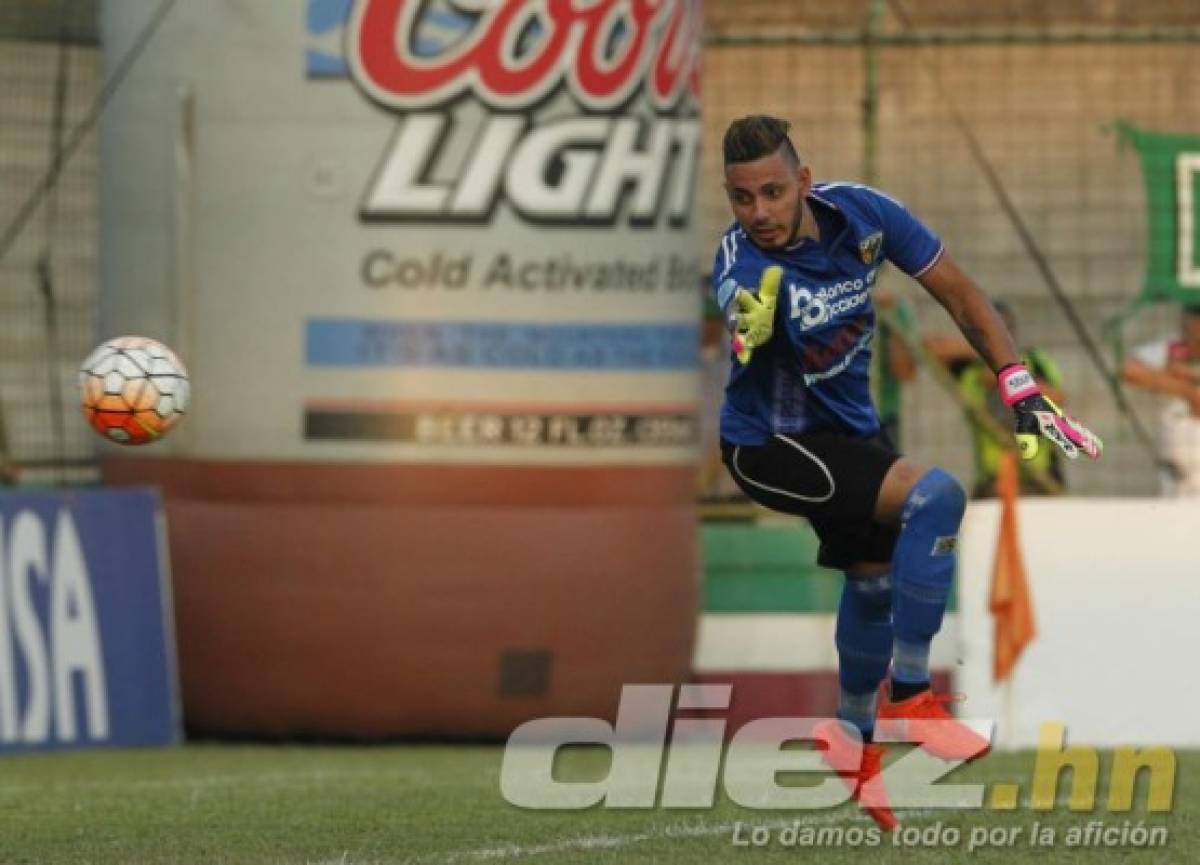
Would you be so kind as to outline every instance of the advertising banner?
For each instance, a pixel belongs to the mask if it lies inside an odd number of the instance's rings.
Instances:
[[[186,428],[163,445],[175,455],[191,458],[482,464],[685,466],[695,461],[698,447],[699,227],[694,200],[700,143],[699,80],[701,10],[697,0],[511,0],[309,0],[243,6],[185,4],[105,117],[103,330],[157,334],[181,353],[195,376],[197,404]],[[149,12],[145,1],[105,5],[106,39],[115,57]],[[211,63],[210,47],[222,43],[222,62]]]
[[[0,495],[0,753],[78,747],[163,745],[180,740],[164,531],[157,494],[145,490]]]
[[[1130,142],[1136,147],[1145,183],[1149,232],[1147,247],[1146,272],[1142,298],[1147,301],[1175,300],[1187,305],[1200,304],[1200,198],[1200,135],[1170,134],[1142,129],[1125,122],[1118,122],[1115,127],[1123,140]]]

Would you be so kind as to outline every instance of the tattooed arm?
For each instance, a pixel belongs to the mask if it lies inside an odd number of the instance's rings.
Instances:
[[[1012,338],[1000,316],[982,290],[956,265],[947,251],[937,264],[918,279],[921,285],[945,308],[969,343],[995,373],[1006,366],[1020,361]]]

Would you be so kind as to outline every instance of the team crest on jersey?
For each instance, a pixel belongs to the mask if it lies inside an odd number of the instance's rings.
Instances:
[[[883,236],[882,232],[875,232],[859,242],[859,249],[861,258],[864,264],[870,265],[876,260],[883,240]]]

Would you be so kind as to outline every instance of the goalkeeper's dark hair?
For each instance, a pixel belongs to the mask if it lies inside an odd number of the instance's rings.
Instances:
[[[748,115],[732,122],[727,129],[723,141],[724,161],[726,165],[749,162],[771,155],[780,150],[792,165],[800,165],[799,156],[788,135],[790,125],[788,121],[768,115]]]

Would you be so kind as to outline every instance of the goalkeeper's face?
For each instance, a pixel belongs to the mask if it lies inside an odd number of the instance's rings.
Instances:
[[[805,199],[812,185],[811,173],[807,167],[796,163],[782,148],[774,153],[750,162],[734,163],[725,165],[725,188],[735,218],[757,246],[764,249],[781,249],[793,244],[800,232],[805,208]]]

